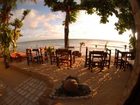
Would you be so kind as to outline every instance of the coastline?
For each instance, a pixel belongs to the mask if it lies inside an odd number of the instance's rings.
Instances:
[[[70,39],[69,42],[70,45],[68,46],[74,46],[74,49],[72,50],[76,50],[79,51],[80,43],[83,42],[85,43],[85,46],[82,46],[82,53],[85,54],[85,48],[88,47],[92,49],[96,48],[95,46],[97,46],[97,48],[98,48],[104,48],[107,43],[107,47],[113,51],[116,49],[114,48],[120,49],[124,49],[124,45],[127,45],[127,49],[128,48],[128,44],[127,42],[115,41],[106,40],[86,39],[88,40],[84,39]],[[17,50],[25,52],[26,48],[34,48],[45,47],[45,46],[47,47],[52,46],[57,49],[58,48],[64,48],[64,39],[48,39],[46,40],[37,40],[33,41],[19,42],[17,44]]]

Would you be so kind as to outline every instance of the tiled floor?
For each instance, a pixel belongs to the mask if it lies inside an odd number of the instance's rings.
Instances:
[[[46,85],[43,81],[30,77],[28,79],[23,82],[14,89],[10,88],[7,83],[7,86],[6,84],[5,91],[5,95],[1,97],[0,98],[0,105],[39,105],[38,100],[40,96],[41,96],[46,89]]]

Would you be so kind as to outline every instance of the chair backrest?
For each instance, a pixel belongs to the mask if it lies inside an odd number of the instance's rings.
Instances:
[[[107,48],[106,49],[106,59],[111,60],[111,50]]]
[[[65,63],[63,62],[67,63],[66,62],[68,63],[69,61],[70,65],[71,68],[72,64],[72,54],[71,50],[65,49],[56,49],[56,56],[57,60],[56,60],[58,68],[60,64],[61,63]]]
[[[26,49],[26,53],[27,61],[28,66],[31,61],[32,63],[33,58],[32,51],[32,49]]]
[[[35,52],[36,56],[39,56],[40,52],[39,49],[32,49],[33,52]]]
[[[85,58],[85,66],[86,68],[89,63],[89,56],[88,51],[88,47],[86,47],[86,51]]]
[[[106,52],[111,55],[111,50],[107,48],[106,47]]]
[[[88,56],[88,47],[86,47],[86,59]]]
[[[104,57],[105,59],[104,55],[104,51],[90,51],[89,54],[89,69],[91,69],[91,67],[96,67],[96,66],[101,68],[101,71],[104,67]]]
[[[117,49],[115,49],[115,57],[113,58],[118,59],[119,55],[119,50]]]
[[[111,59],[111,50],[107,48],[106,49],[105,58],[104,62],[104,66],[108,66],[108,69],[110,67]]]
[[[26,55],[27,57],[32,56],[32,49],[26,49]]]
[[[104,51],[90,51],[90,59],[94,60],[94,57],[96,59],[97,58],[103,60],[104,60]]]
[[[136,59],[135,58],[135,52],[129,52],[127,55],[127,59],[132,60]]]
[[[66,56],[70,57],[71,60],[72,54],[71,50],[65,49],[56,49],[56,57],[62,56]]]
[[[114,65],[118,65],[118,62],[119,64],[122,58],[122,56],[120,50],[116,49],[115,50],[115,54],[114,61]]]

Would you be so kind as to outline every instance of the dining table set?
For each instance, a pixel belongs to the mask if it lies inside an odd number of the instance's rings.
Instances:
[[[107,48],[105,49],[95,49],[88,51],[88,47],[86,47],[85,62],[85,67],[88,67],[92,72],[92,68],[98,67],[98,69],[99,67],[101,71],[105,68],[103,67],[108,67],[109,68],[110,67],[111,55],[111,50]]]
[[[130,50],[121,50],[115,49],[115,53],[114,62],[115,67],[121,69],[125,70],[128,69],[132,70],[133,68],[134,63],[135,59],[135,52],[134,52]]]
[[[98,48],[90,50],[88,49],[90,48],[86,47],[85,62],[85,67],[89,67],[87,68],[92,71],[92,69],[96,67],[100,68],[100,71],[102,71],[105,67],[110,68],[111,62],[111,56],[112,58],[113,57],[112,61],[114,58],[114,66],[117,68],[125,70],[128,69],[132,69],[134,64],[134,52],[127,50],[129,51],[123,50],[125,51],[121,50],[115,49],[115,54],[112,56],[111,55],[111,49],[106,48],[102,49],[96,49]]]
[[[125,70],[128,69],[132,69],[132,68],[134,64],[134,52],[125,50],[123,51],[124,50],[115,49],[115,53],[112,57],[111,51],[112,50],[107,48],[101,49],[95,49],[89,50],[88,46],[87,48],[86,46],[85,61],[85,67],[89,67],[87,68],[92,71],[92,69],[96,67],[101,69],[99,70],[102,71],[106,66],[109,70],[111,63],[111,58],[113,57],[112,61],[114,59],[113,63],[115,67],[121,69]],[[56,64],[59,67],[61,67],[61,65],[66,65],[68,67],[73,67],[71,66],[75,63],[76,57],[81,57],[81,53],[78,51],[73,50],[71,49],[61,48],[50,50],[49,51],[46,47],[44,48],[40,48],[32,49],[30,48],[26,49],[27,63],[29,66],[32,62],[33,63],[41,64],[50,62],[51,66],[52,64]]]
[[[81,52],[77,51],[74,51],[70,49],[62,48],[61,48],[50,50],[45,47],[46,48],[40,48],[32,49],[30,48],[26,49],[27,63],[29,66],[32,63],[41,64],[50,62],[51,66],[52,64],[56,64],[59,68],[61,65],[65,65],[64,64],[70,67],[72,67],[72,64],[75,63],[75,58],[79,56],[80,55],[79,53]]]

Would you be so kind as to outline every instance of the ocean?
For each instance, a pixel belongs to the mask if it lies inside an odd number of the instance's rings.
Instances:
[[[95,48],[100,48],[98,49],[102,48],[101,49],[105,47],[106,44],[108,46],[106,47],[112,50],[112,54],[114,53],[115,49],[125,50],[123,49],[125,49],[125,45],[128,47],[126,47],[128,50],[129,43],[125,42],[115,41],[108,40],[104,40],[88,39],[69,39],[69,46],[73,46],[75,48],[71,50],[78,50],[79,52],[80,43],[83,42],[85,43],[85,46],[82,46],[82,54],[85,55],[85,48],[87,47],[91,50]],[[27,48],[36,48],[45,47],[45,46],[47,47],[52,46],[57,49],[58,48],[64,48],[64,39],[51,39],[47,40],[38,40],[34,41],[18,42],[17,45],[17,51],[20,51],[25,52]]]

